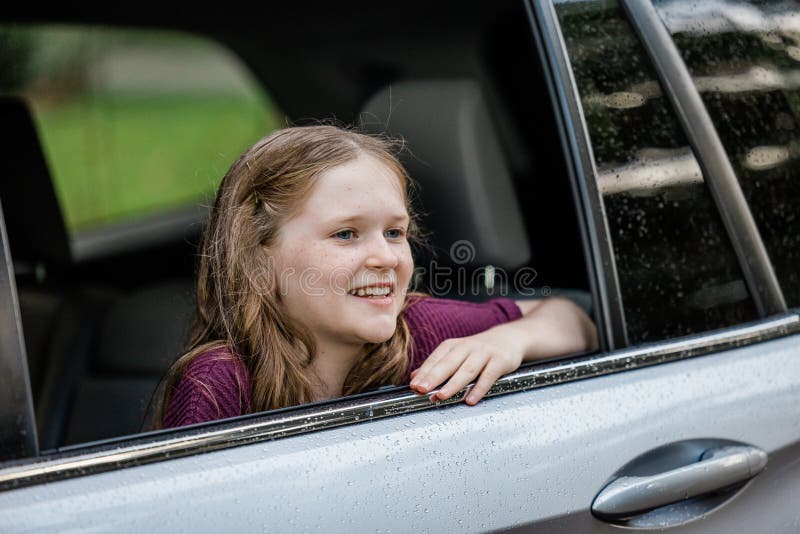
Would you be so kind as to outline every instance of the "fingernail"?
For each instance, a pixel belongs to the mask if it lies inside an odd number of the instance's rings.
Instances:
[[[422,382],[417,385],[423,389],[428,389],[429,387],[429,383],[424,381]]]
[[[466,398],[466,402],[469,404],[474,404],[476,401],[476,397],[471,395]]]

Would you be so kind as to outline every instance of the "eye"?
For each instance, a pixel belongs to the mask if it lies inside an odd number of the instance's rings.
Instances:
[[[337,232],[336,232],[333,237],[334,237],[341,240],[349,240],[353,237],[354,231],[352,230],[342,230]]]
[[[393,228],[395,229],[390,229],[386,231],[386,234],[388,238],[393,239],[397,239],[402,238],[405,234],[405,230],[401,228]]]

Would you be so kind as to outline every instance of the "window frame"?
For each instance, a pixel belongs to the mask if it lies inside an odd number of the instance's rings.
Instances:
[[[0,453],[2,457],[12,459],[37,456],[39,452],[36,424],[20,311],[13,268],[2,207],[0,205],[0,301],[3,311],[0,315],[0,369],[5,370],[6,382],[0,390]]]
[[[595,178],[598,174],[594,164],[594,157],[586,123],[561,30],[552,0],[538,1],[529,0],[525,2],[549,90],[563,148],[566,153],[566,162],[582,235],[588,276],[595,312],[595,324],[598,330],[601,351],[610,351],[629,345],[615,258],[601,194]]]

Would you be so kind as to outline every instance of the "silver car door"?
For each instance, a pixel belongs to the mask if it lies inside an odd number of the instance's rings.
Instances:
[[[637,518],[649,525],[688,521],[676,532],[795,532],[800,518],[794,505],[798,473],[800,405],[798,335],[784,335],[799,328],[797,315],[787,317],[698,338],[530,368],[502,385],[508,390],[523,384],[527,391],[508,392],[467,408],[464,404],[424,409],[403,393],[353,403],[343,402],[292,419],[292,413],[211,426],[187,435],[173,432],[136,443],[120,443],[94,451],[77,451],[71,456],[2,469],[4,490],[0,495],[0,528],[3,532],[142,531],[271,531],[482,532],[501,529],[524,531],[616,532],[617,527],[592,515],[590,508],[596,496],[628,461],[661,449],[661,463],[692,462],[683,453],[732,445],[753,447],[768,454],[767,467],[717,509],[712,495]],[[743,345],[694,358],[692,353]]]

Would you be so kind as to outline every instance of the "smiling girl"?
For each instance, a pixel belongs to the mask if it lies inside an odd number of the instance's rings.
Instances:
[[[167,428],[349,395],[384,385],[409,383],[416,392],[427,394],[444,384],[431,398],[443,401],[477,379],[465,400],[469,405],[479,401],[499,377],[518,368],[525,361],[597,348],[595,327],[579,307],[564,299],[516,301],[500,298],[479,304],[436,298],[407,291],[414,265],[409,244],[417,232],[409,201],[410,180],[387,140],[328,125],[282,129],[259,141],[235,162],[220,185],[204,236],[198,276],[197,313],[188,352],[177,360],[167,375],[161,422]]]

